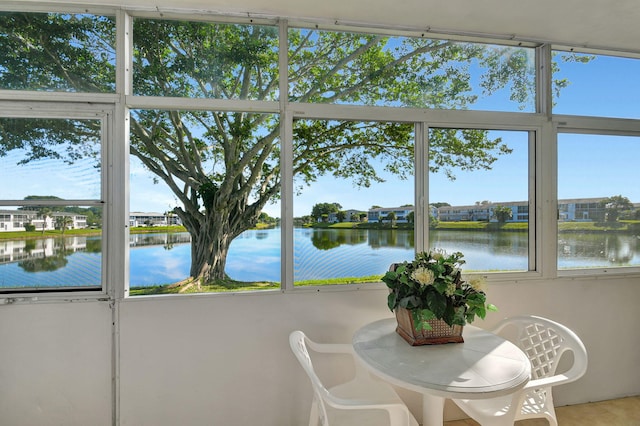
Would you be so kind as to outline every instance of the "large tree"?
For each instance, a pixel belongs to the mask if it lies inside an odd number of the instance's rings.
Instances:
[[[313,217],[318,221],[322,218],[327,216],[332,213],[338,213],[342,207],[339,203],[330,203],[324,202],[315,204],[312,208],[311,215]]]
[[[493,213],[492,217],[496,219],[499,223],[504,223],[512,218],[513,213],[511,208],[510,208],[506,206],[498,205],[493,208]]]
[[[208,281],[224,278],[227,252],[233,239],[255,224],[265,204],[280,197],[280,163],[279,116],[248,111],[241,112],[166,110],[134,110],[131,116],[131,151],[180,201],[175,211],[191,235],[192,255],[191,278]],[[476,101],[479,94],[507,88],[513,101],[530,104],[534,89],[528,50],[433,39],[389,37],[367,34],[289,29],[288,97],[291,102],[406,106],[422,108],[467,108]],[[276,101],[279,94],[278,32],[276,27],[162,20],[134,19],[134,95]],[[110,18],[90,19],[80,16],[10,13],[0,16],[0,85],[5,88],[32,89],[44,86],[50,90],[112,92],[115,81],[113,54],[115,28]],[[379,166],[406,178],[413,170],[413,147],[412,126],[406,124],[319,120],[297,120],[294,127],[294,157],[292,167],[299,189],[326,174],[353,180],[355,184],[367,186],[380,180]],[[454,169],[490,169],[497,156],[510,152],[500,139],[490,139],[485,131],[440,129],[430,133],[430,169],[453,177]],[[7,133],[13,132],[13,145],[0,146],[0,155],[14,148],[40,147],[48,140],[36,131],[21,131],[5,123],[2,144]],[[82,138],[70,126],[61,131],[72,144],[81,144]],[[471,69],[484,71],[473,88]],[[46,153],[34,150],[33,159]]]
[[[622,211],[627,210],[632,210],[634,206],[632,202],[628,198],[621,195],[615,195],[601,200],[599,204],[605,208],[605,220],[608,222],[616,222]]]

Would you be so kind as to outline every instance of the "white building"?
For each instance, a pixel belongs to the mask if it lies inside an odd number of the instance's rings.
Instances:
[[[383,207],[376,208],[368,210],[368,221],[372,223],[375,222],[375,223],[389,221],[389,216],[392,212],[395,217],[394,221],[397,223],[409,223],[408,216],[415,211],[413,206],[403,206],[401,207],[389,207],[391,208]]]
[[[131,212],[129,216],[129,223],[130,227],[159,226],[180,225],[181,223],[177,215],[172,214],[170,215],[165,213],[151,212]]]
[[[521,201],[507,201],[481,204],[457,206],[445,206],[437,208],[437,218],[442,221],[496,221],[493,212],[494,208],[498,206],[511,208],[512,216],[508,222],[527,222],[529,219],[529,207],[527,202]],[[597,197],[595,198],[567,199],[558,200],[558,220],[563,221],[600,221],[604,220],[605,212],[606,208],[600,203],[606,197]]]
[[[64,222],[65,229],[83,229],[87,227],[87,216],[68,212],[51,212],[43,216],[38,211],[22,210],[0,210],[0,232],[21,231],[26,231],[26,225],[33,225],[37,231],[47,231],[59,229]]]
[[[494,210],[497,206],[510,208],[512,212],[511,218],[508,222],[525,222],[529,220],[528,209],[528,203],[523,201],[514,202],[510,201],[508,202],[486,203],[480,203],[472,205],[454,206],[442,206],[437,209],[437,218],[442,221],[496,221],[494,214]]]

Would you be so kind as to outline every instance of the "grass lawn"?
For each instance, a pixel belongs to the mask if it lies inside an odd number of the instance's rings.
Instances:
[[[149,287],[138,287],[130,289],[130,296],[145,295],[172,294],[207,293],[265,290],[280,290],[280,283],[274,282],[243,282],[231,280],[226,280],[208,285],[202,285],[200,289],[195,286],[183,287],[176,285],[161,285]],[[336,285],[366,283],[376,283],[381,281],[381,276],[374,275],[372,276],[314,280],[296,281],[294,286]]]

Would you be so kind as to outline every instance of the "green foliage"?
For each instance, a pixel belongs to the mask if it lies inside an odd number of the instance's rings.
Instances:
[[[493,208],[493,217],[497,219],[499,223],[505,223],[506,221],[511,219],[513,214],[512,209],[506,206],[505,206],[498,205]]]
[[[408,223],[413,224],[415,223],[415,213],[416,212],[412,211],[407,214],[406,218],[408,222]],[[431,214],[430,217],[430,221],[432,217],[432,215]]]
[[[601,206],[605,207],[605,214],[607,222],[616,222],[622,211],[628,210],[632,210],[634,207],[632,202],[628,198],[621,195],[617,195],[615,196],[609,197],[600,201]]]
[[[396,264],[381,278],[390,290],[387,301],[389,309],[393,311],[399,307],[411,310],[417,330],[430,329],[428,319],[441,319],[450,325],[463,325],[473,322],[476,317],[485,318],[487,311],[496,310],[495,306],[486,303],[486,294],[483,289],[483,279],[475,278],[464,281],[461,274],[461,266],[465,263],[462,253],[458,252],[451,254],[442,251],[418,252],[414,261]]]
[[[107,93],[115,91],[115,22],[112,17],[85,14],[29,13],[4,13],[0,17],[0,59],[0,85],[3,89],[24,90],[47,90],[77,92],[98,92]]]
[[[312,207],[311,216],[317,220],[326,217],[331,213],[335,213],[339,212],[342,207],[339,203],[317,203]]]

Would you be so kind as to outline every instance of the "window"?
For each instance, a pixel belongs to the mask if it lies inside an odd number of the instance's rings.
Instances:
[[[621,166],[624,162],[620,157],[637,158],[640,153],[640,137],[598,134],[559,133],[558,138],[558,269],[565,270],[604,268],[608,269],[626,266],[640,266],[640,247],[638,236],[640,232],[640,191],[635,183],[640,177],[638,168]]]
[[[90,92],[107,93],[115,91],[115,21],[113,17],[87,14],[39,13],[27,13],[1,12],[0,18],[0,86],[3,89],[74,92]]]
[[[10,177],[12,184],[3,186],[0,192],[0,203],[2,210],[2,260],[0,264],[0,292],[25,292],[56,290],[100,290],[103,286],[102,274],[103,266],[101,229],[103,213],[102,190],[102,133],[107,115],[104,111],[83,112],[72,118],[0,117],[0,127],[3,131],[0,137],[0,166],[5,177]]]
[[[445,249],[450,252],[459,251],[464,253],[466,261],[465,271],[526,271],[534,269],[535,261],[532,238],[534,222],[528,213],[532,190],[529,185],[530,167],[531,162],[529,153],[535,141],[535,133],[530,131],[505,131],[473,129],[430,128],[429,133],[429,201],[433,211],[429,245],[433,248]]]
[[[439,248],[464,252],[469,271],[521,273],[582,269],[587,271],[638,266],[637,241],[639,195],[633,192],[637,177],[619,159],[637,154],[638,60],[603,55],[557,51],[552,52],[553,87],[538,87],[537,69],[547,69],[549,47],[528,43],[474,41],[469,37],[427,38],[409,30],[348,32],[325,23],[314,28],[291,27],[278,19],[202,16],[192,21],[175,12],[136,11],[124,22],[115,22],[130,12],[102,7],[99,12],[0,12],[0,168],[12,181],[0,187],[0,279],[6,292],[86,288],[100,294],[116,285],[115,297],[130,294],[278,289],[330,283],[377,282],[390,263],[412,258],[416,249]],[[547,228],[557,200],[559,223],[557,264],[535,256],[553,231]],[[607,241],[573,241],[585,227],[592,227],[589,238],[607,230]],[[537,106],[547,91],[553,91],[553,113]],[[549,182],[558,177],[557,198]],[[22,233],[14,242],[5,237],[13,232]]]
[[[180,290],[187,292],[271,289],[278,288],[280,281],[280,230],[279,226],[280,164],[279,122],[276,116],[270,114],[199,111],[133,110],[131,115],[130,202],[130,293],[134,295]],[[200,285],[203,277],[205,281],[215,281],[217,285]]]
[[[273,100],[277,99],[278,79],[278,27],[254,25],[224,24],[201,22],[140,19],[134,20],[134,93],[139,95],[199,98]]]
[[[516,111],[534,111],[535,70],[534,49],[520,46],[515,47],[416,37],[404,37],[304,29],[289,29],[289,63],[290,85],[289,97],[292,102],[345,104],[424,108]]]
[[[377,282],[391,264],[397,261],[413,259],[415,250],[414,223],[414,125],[402,123],[319,120],[296,120],[293,132],[294,208],[294,285],[341,284],[363,282]]]
[[[638,118],[640,114],[640,107],[637,101],[640,97],[640,84],[637,77],[640,73],[640,60],[636,59],[580,53],[574,53],[555,51],[554,56],[555,63],[553,77],[557,91],[554,95],[555,104],[553,108],[554,114],[566,114],[626,118]]]

